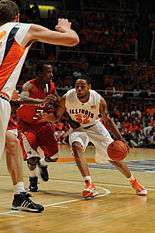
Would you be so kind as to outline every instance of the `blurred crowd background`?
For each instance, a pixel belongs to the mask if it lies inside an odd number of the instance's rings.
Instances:
[[[24,67],[22,71],[18,86],[19,92],[23,83],[35,77],[35,66],[39,60],[43,60],[50,61],[54,66],[54,79],[59,95],[63,94],[74,86],[74,80],[82,74],[88,74],[92,80],[92,88],[98,91],[107,101],[110,114],[114,120],[124,137],[128,142],[131,147],[140,147],[155,148],[155,48],[155,40],[154,36],[155,22],[155,6],[152,0],[98,0],[94,1],[90,0],[73,1],[69,0],[59,1],[43,1],[16,0],[15,2],[19,5],[21,13],[21,21],[31,23],[31,22],[40,24],[54,30],[58,17],[67,17],[72,23],[74,28],[78,33],[80,37],[80,44],[74,48],[58,47],[35,42],[30,51]],[[60,143],[67,143],[68,128],[65,122],[56,125],[56,135]]]

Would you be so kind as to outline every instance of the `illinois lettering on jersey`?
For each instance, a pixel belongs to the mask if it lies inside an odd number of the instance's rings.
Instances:
[[[77,96],[76,91],[75,89],[72,89],[66,93],[66,100],[65,104],[66,110],[70,116],[72,120],[74,120],[80,123],[82,127],[83,126],[88,126],[96,123],[97,120],[98,122],[99,110],[100,100],[101,96],[95,91],[94,90],[90,90],[90,97],[87,103],[81,103]]]

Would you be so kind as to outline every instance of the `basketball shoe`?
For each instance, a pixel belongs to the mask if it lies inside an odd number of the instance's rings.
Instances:
[[[147,189],[146,191],[145,187],[142,186],[139,181],[135,178],[136,179],[130,180],[130,184],[131,184],[134,190],[136,190],[136,194],[140,196],[146,196],[147,194]]]
[[[39,213],[43,211],[44,209],[43,205],[37,204],[30,199],[29,197],[31,196],[30,194],[25,192],[21,192],[20,194],[15,194],[14,197],[12,204],[12,210],[18,210],[32,212],[37,212]]]
[[[82,192],[82,197],[86,199],[90,199],[96,196],[97,194],[98,196],[98,192],[97,192],[95,187],[93,183],[89,183],[91,182],[89,180],[85,180],[85,187],[83,191]]]
[[[47,167],[49,166],[45,165],[38,164],[39,172],[40,175],[43,181],[45,181],[45,182],[49,180],[49,176]]]
[[[38,190],[38,184],[37,186],[38,182],[38,177],[36,176],[32,177],[29,177],[29,183],[30,181],[29,190],[32,192],[37,192]]]

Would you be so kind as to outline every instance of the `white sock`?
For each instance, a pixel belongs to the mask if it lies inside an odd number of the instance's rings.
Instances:
[[[29,173],[30,177],[34,177],[38,175],[37,168],[33,169],[35,170],[29,170]]]
[[[24,183],[23,182],[19,182],[15,185],[14,186],[14,192],[15,194],[19,194],[21,192],[27,192],[25,190]]]
[[[85,176],[84,178],[84,182],[85,181],[89,180],[91,184],[92,182],[91,176]]]
[[[131,173],[131,176],[127,179],[129,179],[129,181],[135,180],[135,178]]]
[[[40,159],[40,164],[44,166],[49,165],[49,162],[46,162],[44,158]]]

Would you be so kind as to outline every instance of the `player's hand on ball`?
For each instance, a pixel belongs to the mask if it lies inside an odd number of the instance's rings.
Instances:
[[[18,90],[14,90],[11,98],[12,101],[19,101],[20,99],[20,95]]]
[[[119,139],[116,140],[112,142],[112,143],[108,145],[107,152],[110,159],[114,161],[120,161],[124,159],[125,159],[126,155],[127,157],[128,152],[128,148],[127,144],[123,141]]]
[[[128,153],[129,152],[129,148],[130,149],[128,144],[126,140],[123,138],[119,139],[119,140],[125,143],[128,149]]]
[[[40,122],[54,122],[55,120],[54,114],[53,113],[49,113],[43,112],[41,115]]]
[[[45,105],[46,104],[51,103],[51,104],[56,102],[57,100],[57,96],[56,96],[52,94],[48,95],[44,100]]]

